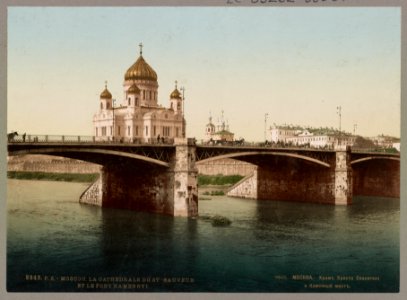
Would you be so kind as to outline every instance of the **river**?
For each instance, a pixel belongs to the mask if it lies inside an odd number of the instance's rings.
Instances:
[[[222,215],[233,221],[229,227],[213,227],[211,222],[203,218],[193,220],[117,209],[106,209],[78,204],[78,198],[88,184],[60,182],[15,180],[9,179],[7,185],[8,226],[7,231],[7,291],[108,292],[307,292],[397,292],[399,288],[399,229],[400,199],[369,197],[355,197],[351,206],[337,206],[230,198],[226,196],[202,196],[211,199],[199,201],[199,215],[204,216]]]

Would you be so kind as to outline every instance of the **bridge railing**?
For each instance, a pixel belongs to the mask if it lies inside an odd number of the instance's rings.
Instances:
[[[196,144],[203,146],[210,146],[217,147],[221,146],[242,147],[262,147],[272,149],[299,149],[322,150],[333,150],[337,149],[335,145],[317,146],[306,144],[299,145],[293,144],[275,143],[267,141],[268,142],[259,142],[236,140],[238,141],[205,141],[201,140]],[[401,153],[394,148],[384,148],[380,147],[370,148],[361,148],[350,146],[348,146],[352,152],[376,153],[397,154]]]
[[[77,142],[86,143],[91,143],[95,142],[95,138],[92,136],[85,136],[63,135],[33,135],[31,134],[25,135],[21,135],[15,136],[11,138],[9,136],[8,141],[10,143],[37,143],[35,142],[42,143],[65,143],[63,142],[70,143],[79,143]]]
[[[158,145],[163,144],[170,145],[174,143],[174,139],[170,138],[159,138],[161,139],[153,138],[146,139],[138,138],[120,138],[112,139],[108,137],[103,137],[97,138],[94,136],[86,136],[64,135],[44,135],[26,134],[21,135],[8,136],[8,142],[11,143],[90,143],[113,144],[139,144]]]
[[[400,154],[400,153],[397,149],[393,148],[356,148],[352,147],[351,150],[352,152],[356,153],[360,152],[361,153],[377,153],[394,154]]]

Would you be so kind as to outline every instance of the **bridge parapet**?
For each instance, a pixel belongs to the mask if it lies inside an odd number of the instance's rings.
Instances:
[[[157,145],[164,144],[169,145],[174,144],[174,139],[170,138],[150,138],[146,139],[138,138],[129,139],[125,138],[120,138],[112,139],[108,137],[105,139],[98,139],[94,136],[68,135],[46,135],[27,134],[19,135],[8,136],[8,144],[23,143],[56,143],[60,144],[81,143],[106,144],[130,144],[153,145]]]

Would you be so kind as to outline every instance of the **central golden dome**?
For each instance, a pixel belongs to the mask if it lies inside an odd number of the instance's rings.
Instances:
[[[126,71],[125,76],[125,80],[144,80],[157,81],[157,75],[156,73],[143,58],[141,54],[140,56],[134,64]]]

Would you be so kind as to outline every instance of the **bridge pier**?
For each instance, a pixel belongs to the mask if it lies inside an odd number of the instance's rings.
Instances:
[[[347,205],[352,203],[352,193],[353,189],[352,180],[352,170],[350,162],[350,151],[342,150],[337,150],[335,153],[336,158],[335,162],[334,179],[334,205]]]
[[[120,208],[164,214],[175,216],[194,217],[198,216],[197,174],[197,170],[195,166],[195,146],[188,144],[186,139],[179,139],[176,144],[175,151],[168,168],[140,161],[130,161],[126,160],[120,161],[108,162],[103,166],[100,178],[89,187],[80,197],[80,203],[107,207]]]
[[[173,215],[177,216],[194,217],[198,216],[198,198],[197,177],[198,171],[195,165],[196,157],[196,148],[191,140],[188,146],[188,139],[175,139],[176,149],[174,163],[174,177],[173,181],[174,191],[173,199],[174,205]]]

